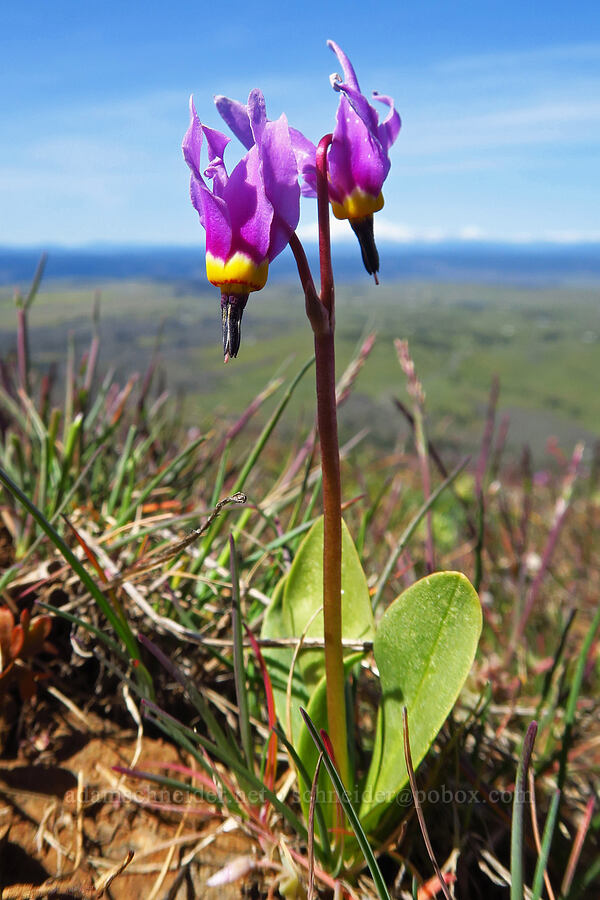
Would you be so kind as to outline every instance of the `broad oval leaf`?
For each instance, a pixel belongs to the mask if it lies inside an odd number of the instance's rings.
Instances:
[[[454,704],[472,665],[481,631],[482,619],[479,598],[467,578],[459,572],[442,572],[423,578],[401,594],[387,609],[378,625],[374,642],[374,655],[380,674],[382,697],[375,748],[361,803],[360,818],[366,830],[372,832],[408,781],[403,749],[402,707],[407,706],[412,759],[415,769],[427,752]]]
[[[295,666],[292,680],[291,733],[288,734],[287,719],[287,682],[293,659],[293,649],[288,647],[264,647],[262,651],[271,678],[277,716],[289,739],[294,743],[303,724],[299,709],[301,705],[306,707],[310,699],[297,666]],[[282,607],[284,590],[287,578],[287,574],[278,582],[264,617],[260,637],[271,639],[287,638],[291,636],[284,625]]]
[[[307,630],[308,623],[323,603],[323,517],[315,523],[302,543],[287,576],[283,595],[282,612],[283,623],[289,635],[299,637],[305,633],[310,637],[323,637],[323,613],[319,613]],[[342,638],[368,641],[374,638],[374,624],[370,597],[365,575],[357,552],[347,527],[342,520]],[[323,650],[300,652],[297,664],[309,694],[325,674]]]

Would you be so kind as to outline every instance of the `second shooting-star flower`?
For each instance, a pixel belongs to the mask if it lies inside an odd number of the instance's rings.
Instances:
[[[237,355],[240,344],[242,315],[250,293],[262,289],[267,281],[269,264],[286,246],[298,223],[300,192],[297,161],[292,146],[287,120],[283,115],[276,121],[267,121],[264,98],[259,90],[250,93],[247,107],[250,127],[254,140],[252,146],[228,176],[223,157],[229,139],[224,134],[201,123],[191,98],[190,103],[191,122],[183,141],[183,155],[191,171],[190,189],[192,202],[206,231],[206,268],[208,281],[220,288],[224,355],[226,360]],[[202,172],[201,159],[204,138],[208,148],[208,167]],[[212,189],[204,180],[212,181]]]
[[[374,239],[373,214],[384,206],[382,187],[390,168],[389,150],[399,134],[402,123],[390,97],[374,92],[373,97],[390,109],[386,117],[380,124],[378,113],[361,92],[354,69],[348,58],[337,44],[330,40],[328,45],[336,55],[343,70],[343,78],[338,74],[330,76],[333,89],[341,94],[336,123],[328,156],[329,197],[334,215],[339,219],[348,219],[360,243],[363,261],[368,273],[377,277],[379,258]]]

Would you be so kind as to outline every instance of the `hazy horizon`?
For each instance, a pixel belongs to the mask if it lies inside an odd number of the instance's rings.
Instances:
[[[452,242],[379,243],[381,264],[380,275],[382,283],[403,280],[484,282],[489,284],[574,285],[595,287],[600,281],[600,243],[574,244],[556,243],[494,243],[472,240]],[[19,248],[0,246],[0,286],[6,288],[18,285],[27,290],[43,251],[48,255],[43,281],[67,280],[98,284],[110,280],[154,280],[175,282],[192,281],[211,289],[206,279],[202,244],[172,245],[143,244],[120,245],[114,242],[98,242],[78,247],[43,245]],[[370,281],[363,268],[357,243],[351,234],[352,240],[339,242],[332,247],[336,279],[366,285]],[[296,279],[296,266],[291,252],[288,247],[270,267],[269,282]],[[313,271],[318,272],[317,247],[313,242],[304,242]]]

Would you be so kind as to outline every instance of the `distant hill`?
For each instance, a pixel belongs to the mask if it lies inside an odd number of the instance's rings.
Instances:
[[[454,244],[416,245],[380,244],[382,281],[413,280],[554,286],[564,284],[600,284],[600,244],[561,245],[557,244],[534,244],[510,245],[460,242]],[[48,251],[45,279],[86,281],[95,284],[114,279],[144,279],[168,282],[202,281],[205,277],[203,247],[125,247],[99,245],[74,249],[61,247],[21,248],[0,247],[0,286],[26,286],[32,277],[42,250]],[[351,281],[363,273],[358,248],[349,243],[334,248],[334,266],[338,281]],[[270,279],[287,280],[294,277],[295,267],[291,253],[288,249],[272,266]],[[309,257],[316,263],[316,249],[308,246]]]

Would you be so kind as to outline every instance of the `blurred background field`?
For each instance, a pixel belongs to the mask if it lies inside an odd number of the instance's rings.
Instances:
[[[405,400],[405,387],[393,346],[393,338],[407,339],[426,390],[430,435],[445,446],[471,452],[480,439],[482,417],[493,377],[500,378],[500,413],[510,419],[506,446],[515,450],[527,443],[541,462],[549,437],[569,446],[577,439],[592,440],[597,435],[600,412],[597,377],[600,343],[600,307],[593,252],[588,251],[575,266],[576,253],[562,266],[550,254],[536,266],[516,265],[514,253],[504,270],[502,256],[475,257],[469,266],[460,253],[444,262],[434,256],[420,266],[408,252],[406,268],[416,274],[399,279],[402,257],[397,250],[390,258],[391,277],[376,286],[341,260],[338,293],[338,371],[342,371],[368,333],[377,332],[376,345],[340,418],[343,438],[367,428],[364,442],[390,448],[407,427],[393,399]],[[95,271],[88,261],[75,276],[77,256],[72,254],[70,267],[59,257],[55,267],[60,276],[44,280],[30,315],[31,353],[41,365],[54,365],[60,382],[68,340],[72,339],[77,353],[84,352],[92,336],[94,307],[99,308],[100,371],[115,367],[118,378],[125,378],[156,360],[170,391],[178,397],[183,422],[205,428],[216,415],[225,418],[239,414],[276,374],[291,375],[312,354],[312,338],[305,319],[303,299],[285,263],[262,292],[251,296],[244,317],[241,355],[224,369],[220,347],[219,292],[204,282],[201,256],[187,251],[182,260],[158,253],[113,255],[95,254]],[[15,351],[15,309],[11,286],[0,287],[0,351],[5,358]],[[299,418],[311,418],[312,376],[300,385],[282,429],[293,427]],[[277,401],[274,397],[259,414],[260,423]],[[4,271],[18,276],[25,260]],[[47,270],[52,273],[53,258],[51,250]]]

